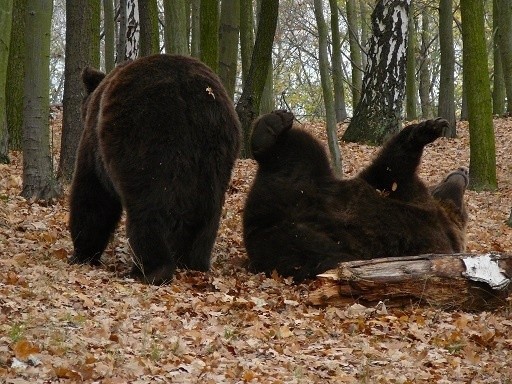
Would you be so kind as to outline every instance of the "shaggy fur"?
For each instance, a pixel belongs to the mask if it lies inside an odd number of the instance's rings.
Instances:
[[[71,263],[99,264],[101,256],[120,218],[123,207],[127,215],[127,234],[134,258],[133,275],[149,283],[160,284],[171,280],[177,266],[203,271],[210,268],[210,255],[218,228],[223,201],[240,144],[240,125],[231,101],[217,76],[205,65],[190,57],[167,55],[154,55],[121,65],[107,75],[88,67],[83,73],[83,80],[87,93],[82,109],[84,129],[79,148],[70,201],[70,229],[74,247]]]
[[[333,175],[323,146],[308,133],[293,126],[293,114],[283,111],[276,111],[259,118],[253,126],[252,141],[253,154],[258,163],[258,172],[248,196],[244,212],[244,239],[252,272],[270,273],[274,270],[284,276],[291,276],[297,281],[314,277],[343,261],[431,253],[454,253],[464,250],[467,218],[463,197],[468,181],[468,169],[459,168],[431,190],[418,178],[416,170],[420,162],[424,146],[439,137],[447,122],[441,118],[407,126],[385,144],[371,164],[355,178],[340,180]]]

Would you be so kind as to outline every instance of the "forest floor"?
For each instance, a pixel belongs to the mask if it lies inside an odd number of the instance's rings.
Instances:
[[[20,154],[12,152],[12,164],[0,166],[0,383],[98,382],[103,383],[234,383],[251,382],[274,383],[512,383],[512,303],[493,312],[469,313],[422,306],[398,309],[366,308],[356,304],[349,307],[314,307],[306,304],[308,294],[318,286],[317,280],[295,286],[287,279],[250,274],[244,267],[246,256],[242,239],[241,219],[245,197],[255,173],[255,163],[249,159],[238,161],[228,193],[220,229],[213,254],[212,270],[207,273],[179,271],[171,285],[159,287],[143,285],[126,276],[131,259],[122,224],[104,254],[102,267],[70,266],[65,262],[72,250],[67,224],[68,218],[67,195],[53,204],[40,205],[21,198],[22,162]],[[512,229],[504,225],[512,206],[512,119],[495,119],[499,189],[494,192],[466,192],[469,219],[467,252],[512,252]],[[436,183],[455,167],[469,164],[469,141],[467,124],[460,123],[456,139],[440,139],[426,148],[419,174],[430,184]],[[376,148],[354,144],[341,143],[345,176],[350,177],[370,161]],[[326,142],[323,124],[306,124],[306,128]],[[59,146],[60,118],[52,122],[56,159]]]

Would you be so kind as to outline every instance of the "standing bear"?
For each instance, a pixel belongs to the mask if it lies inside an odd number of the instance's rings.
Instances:
[[[290,112],[276,111],[261,117],[254,123],[251,141],[253,155],[258,163],[258,170],[246,202],[243,221],[244,239],[249,258],[249,266],[252,271],[270,273],[275,270],[283,276],[292,276],[295,281],[312,278],[344,261],[432,253],[456,253],[464,250],[467,219],[463,196],[468,183],[468,169],[463,167],[451,173],[438,185],[430,189],[420,180],[416,173],[425,146],[440,136],[443,129],[448,123],[443,119],[431,120],[407,126],[385,144],[371,164],[352,179],[339,180],[333,175],[323,146],[307,132],[293,126],[294,117]]]
[[[134,262],[132,274],[142,281],[153,284],[170,282],[177,266],[206,272],[209,268],[211,252],[218,228],[224,196],[240,146],[240,125],[232,102],[216,74],[199,61],[190,57],[163,54],[145,57],[120,65],[107,75],[91,68],[85,69],[82,75],[87,94],[82,106],[84,129],[79,146],[70,199],[70,230],[74,246],[74,253],[68,262],[75,264],[99,264],[101,256],[121,216],[123,208],[126,212],[126,231]]]

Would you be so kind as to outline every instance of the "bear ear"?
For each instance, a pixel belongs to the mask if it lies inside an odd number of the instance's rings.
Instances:
[[[105,73],[102,72],[91,67],[86,67],[82,73],[82,79],[85,89],[88,94],[92,93],[97,87],[103,79],[105,77]]]

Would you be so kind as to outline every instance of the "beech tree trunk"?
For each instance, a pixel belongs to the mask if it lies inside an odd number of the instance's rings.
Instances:
[[[452,138],[456,136],[455,99],[455,80],[454,76],[455,70],[455,55],[453,39],[453,28],[452,5],[452,0],[441,0],[439,7],[439,33],[440,55],[440,72],[439,95],[438,116],[446,119],[449,123],[449,127],[443,131],[443,136]]]
[[[489,190],[497,189],[495,139],[492,115],[492,102],[490,85],[484,23],[484,5],[482,0],[460,0],[462,27],[463,53],[463,79],[467,100],[468,116],[470,136],[470,177],[469,188],[476,191]]]
[[[59,196],[62,191],[54,176],[52,156],[50,146],[48,114],[49,110],[49,64],[52,9],[53,4],[52,0],[41,0],[30,3],[27,7],[25,15],[25,24],[26,28],[25,39],[25,67],[24,90],[23,131],[22,149],[23,153],[23,182],[21,195],[31,201],[43,200],[47,201]]]
[[[398,307],[415,306],[420,304],[448,309],[457,309],[469,311],[491,310],[506,304],[506,299],[512,291],[512,254],[488,254],[484,255],[466,254],[435,255],[429,254],[417,256],[385,258],[341,263],[338,268],[319,275],[321,285],[309,295],[308,303],[315,305],[328,305],[341,306],[350,305],[356,302],[366,306],[375,306],[381,301],[388,307]]]
[[[364,77],[363,82],[361,99],[356,108],[352,119],[343,137],[344,141],[361,142],[376,145],[380,145],[386,138],[399,131],[400,126],[405,87],[405,70],[409,8],[411,0],[379,0],[372,14],[372,30],[373,34],[370,40],[370,46],[368,56],[368,63]]]
[[[323,14],[322,0],[314,0],[314,11],[317,24],[319,40],[319,66],[326,117],[326,126],[329,150],[331,157],[331,165],[336,175],[342,176],[342,165],[340,151],[338,144],[336,124],[336,114],[333,95],[333,88],[329,69],[329,65],[327,43],[327,26]]]
[[[259,112],[261,97],[268,73],[268,69],[272,52],[272,46],[276,29],[279,4],[279,0],[263,0],[257,31],[250,67],[246,77],[244,79],[243,92],[236,106],[236,110],[241,122],[243,135],[243,142],[241,152],[241,157],[246,158],[250,157],[250,129],[252,122]]]
[[[8,130],[6,110],[6,85],[9,50],[11,30],[12,10],[13,4],[12,0],[8,0],[3,2],[0,6],[0,163],[9,163],[8,150]]]

